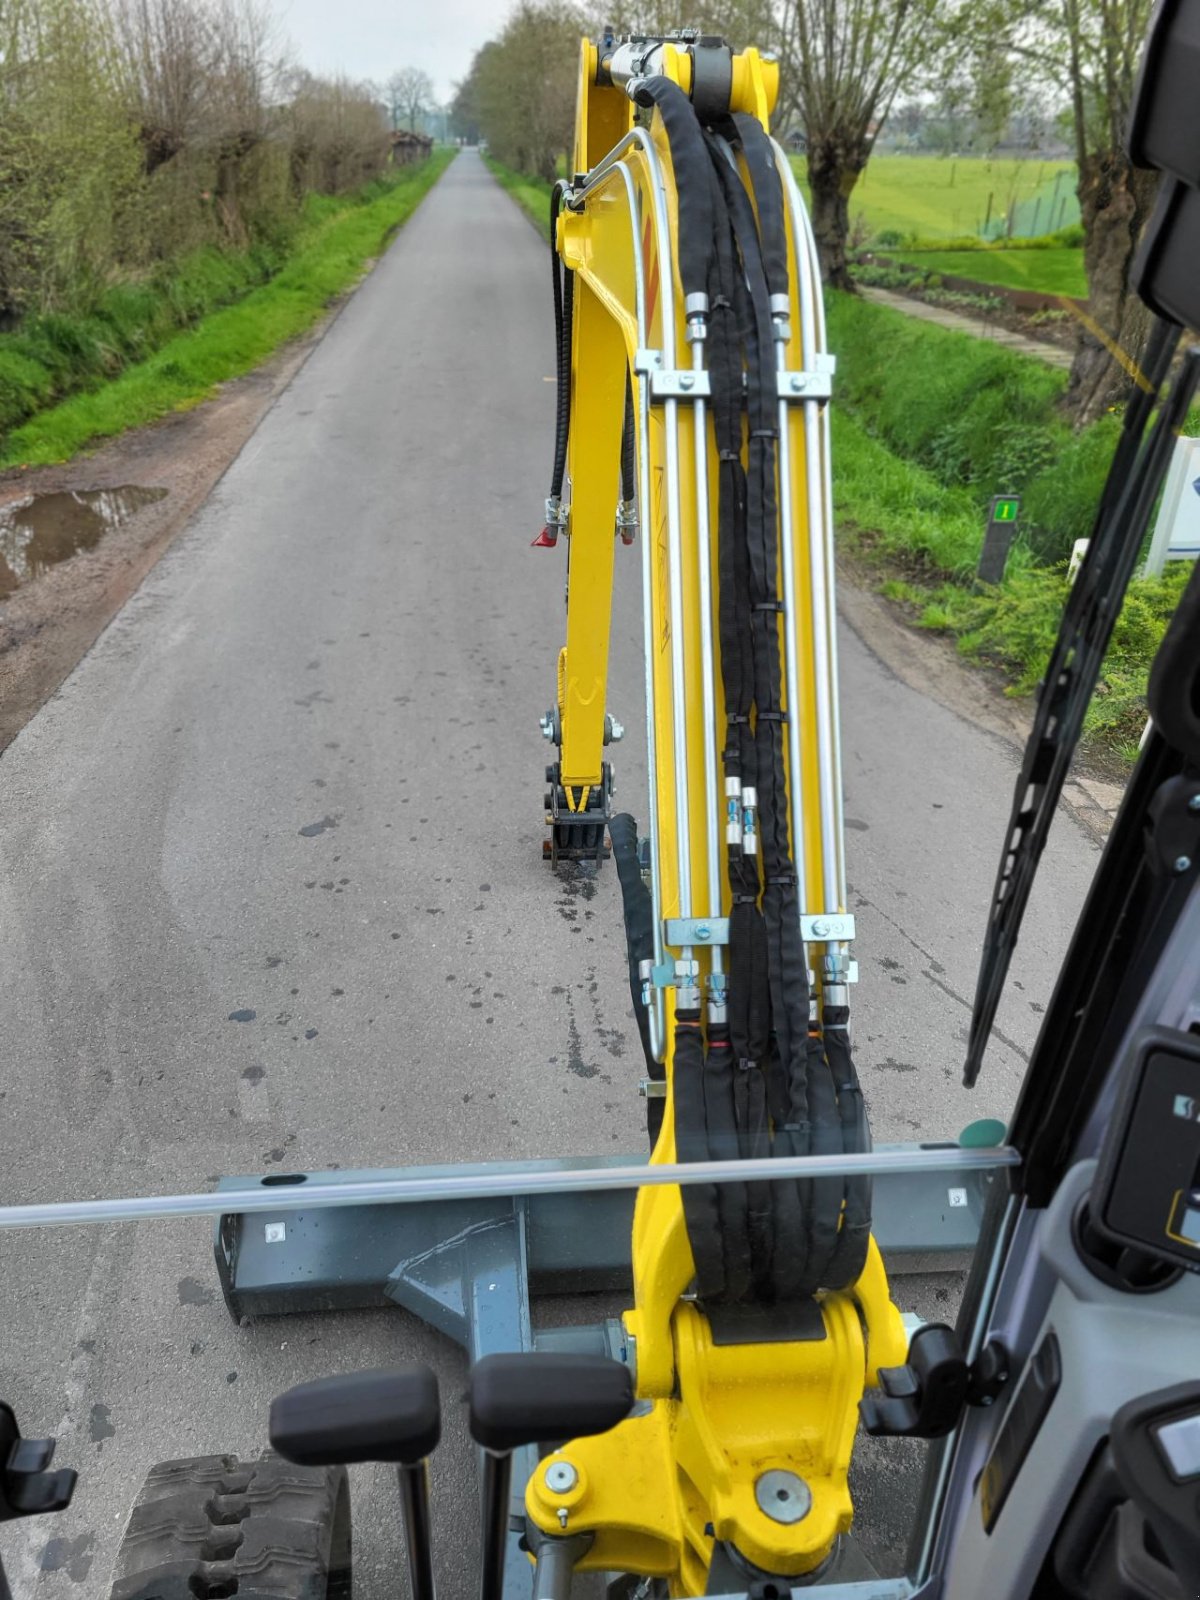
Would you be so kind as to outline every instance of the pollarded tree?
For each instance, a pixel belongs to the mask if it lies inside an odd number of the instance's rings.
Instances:
[[[970,0],[976,39],[1000,39],[1026,75],[1067,98],[1069,128],[1074,144],[1089,296],[1088,320],[1081,325],[1066,401],[1078,426],[1089,423],[1129,393],[1130,373],[1141,351],[1148,325],[1148,314],[1130,287],[1130,272],[1140,233],[1153,205],[1156,175],[1134,168],[1123,148],[1139,60],[1154,0]]]
[[[846,262],[850,196],[866,167],[879,130],[897,96],[917,80],[939,48],[932,42],[939,8],[936,0],[782,0],[778,14],[782,109],[793,113],[805,132],[813,227],[825,281],[846,290],[852,288]]]

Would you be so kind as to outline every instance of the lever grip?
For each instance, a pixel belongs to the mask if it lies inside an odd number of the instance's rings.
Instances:
[[[283,1458],[305,1466],[384,1462],[413,1465],[431,1454],[440,1440],[440,1408],[436,1376],[427,1366],[369,1370],[317,1380],[296,1386],[274,1400],[270,1407],[269,1435],[272,1446]]]
[[[494,1453],[507,1453],[524,1444],[543,1443],[606,1432],[629,1415],[634,1397],[629,1367],[608,1357],[537,1351],[517,1354],[497,1354],[481,1358],[471,1370],[468,1393],[470,1429],[474,1441]]]

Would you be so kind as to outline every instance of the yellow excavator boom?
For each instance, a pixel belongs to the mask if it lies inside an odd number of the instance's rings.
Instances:
[[[583,41],[572,179],[557,186],[553,211],[560,262],[560,457],[543,541],[569,544],[566,639],[547,731],[560,747],[547,806],[553,859],[603,854],[611,817],[606,688],[614,566],[623,540],[641,544],[650,799],[648,838],[638,863],[650,917],[640,966],[655,1162],[867,1148],[847,1029],[853,921],[846,904],[838,711],[828,407],[832,374],[812,230],[789,164],[768,133],[779,71],[767,56],[686,34],[667,39]],[[860,1397],[881,1366],[904,1364],[907,1340],[857,1191],[835,1182],[642,1189],[633,1226],[634,1303],[623,1320],[641,1406],[617,1429],[549,1456],[530,1479],[526,1510],[546,1535],[591,1535],[579,1566],[664,1578],[672,1595],[704,1594],[718,1547],[754,1574],[802,1576],[826,1563],[852,1516],[847,1477]]]

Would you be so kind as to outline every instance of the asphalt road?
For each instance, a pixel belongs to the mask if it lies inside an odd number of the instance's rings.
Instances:
[[[544,246],[472,152],[461,155],[342,313],[186,531],[63,687],[0,759],[0,985],[4,1018],[3,1201],[192,1190],[225,1173],[640,1149],[639,1056],[629,1010],[616,880],[557,882],[540,860],[543,746],[536,722],[550,700],[562,621],[563,552],[530,551],[550,462],[552,333]],[[118,1538],[145,1468],[167,1456],[261,1448],[269,1397],[302,1377],[424,1354],[461,1390],[461,1365],[451,1347],[396,1313],[231,1324],[216,1292],[208,1225],[183,1222],[0,1235],[3,1385],[28,1433],[56,1433],[82,1484],[69,1514],[0,1529],[15,1593],[40,1599],[105,1594]],[[858,1056],[878,1137],[953,1136],[973,1117],[1007,1112],[1097,851],[1068,815],[1057,822],[989,1067],[975,1096],[957,1087],[981,928],[1015,770],[1011,749],[888,675],[865,642],[844,629],[842,662],[849,860],[863,977],[856,998]],[[618,801],[644,815],[637,552],[621,552],[609,705],[631,731],[618,753]],[[437,1521],[445,1594],[467,1593],[475,1519],[468,1453],[457,1416],[437,1464]],[[355,1469],[360,1595],[395,1594],[392,1486],[383,1469]],[[887,1494],[863,1499],[887,1522]]]

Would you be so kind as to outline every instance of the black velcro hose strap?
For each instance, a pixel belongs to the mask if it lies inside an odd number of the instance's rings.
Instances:
[[[704,1161],[709,1158],[704,1102],[704,1048],[699,1009],[676,1010],[672,1079],[676,1150],[680,1162]],[[681,1193],[686,1227],[696,1273],[697,1292],[702,1299],[723,1300],[725,1293],[724,1251],[721,1234],[721,1218],[716,1185],[681,1185]]]
[[[651,1048],[649,1013],[642,1000],[641,962],[654,957],[653,903],[651,894],[643,879],[638,856],[638,837],[635,819],[626,812],[611,817],[609,824],[610,840],[622,895],[630,992],[648,1075],[652,1080],[661,1081],[665,1075],[664,1067],[655,1059]],[[652,1110],[658,1113],[657,1121],[661,1123],[663,1101],[650,1098],[647,1102],[648,1121]],[[652,1148],[657,1134],[655,1127],[651,1139]]]
[[[679,276],[685,295],[708,292],[708,262],[712,244],[714,222],[710,186],[707,174],[708,160],[702,133],[690,100],[679,86],[661,75],[644,79],[637,92],[637,102],[646,107],[655,106],[660,113],[669,144],[679,198],[678,235]]]
[[[841,1124],[843,1153],[866,1153],[872,1146],[863,1096],[851,1054],[847,1029],[849,1012],[847,1007],[825,1007],[823,1016],[825,1053],[835,1085]],[[825,1274],[824,1287],[836,1289],[847,1288],[856,1282],[865,1267],[871,1227],[871,1181],[869,1175],[857,1175],[844,1179],[841,1227]]]
[[[865,1178],[844,1179],[840,1202],[835,1203],[833,1185],[808,1190],[810,1271],[823,1287],[842,1288],[856,1281],[864,1266],[870,1231],[870,1180]],[[846,1153],[870,1149],[870,1135],[865,1106],[850,1051],[847,1031],[848,1011],[844,1008],[825,1008],[825,1040],[809,1039],[808,1054],[809,1072],[820,1108],[813,1117],[822,1146],[829,1139],[828,1086],[831,1079],[836,1101],[841,1150]],[[732,120],[746,163],[759,229],[762,260],[771,293],[788,293],[787,248],[782,185],[769,140],[756,119],[739,113]],[[831,1247],[829,1238],[839,1209],[842,1217]]]
[[[808,987],[789,834],[785,742],[781,713],[782,695],[777,583],[778,557],[778,510],[775,491],[777,402],[773,374],[773,329],[756,219],[738,174],[715,144],[712,161],[722,190],[743,271],[744,291],[738,295],[747,371],[746,395],[749,418],[747,509],[760,830],[764,884],[762,911],[767,928],[772,1020],[778,1045],[769,1065],[777,1105],[787,1105],[786,1132],[774,1142],[780,1154],[804,1154],[806,1139],[834,1154],[841,1146],[836,1097],[820,1043],[808,1037]],[[779,1230],[772,1269],[775,1295],[782,1300],[809,1294],[822,1285],[835,1246],[842,1207],[842,1182],[828,1179],[819,1184],[773,1185],[773,1208]]]
[[[724,1024],[712,1023],[709,1027],[704,1063],[704,1111],[710,1160],[736,1160],[741,1155],[735,1089],[736,1068],[730,1046],[729,1027]],[[737,1302],[743,1301],[751,1290],[751,1272],[747,1193],[745,1184],[716,1185],[724,1263],[723,1298]]]

